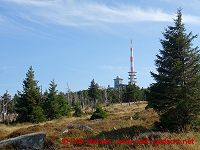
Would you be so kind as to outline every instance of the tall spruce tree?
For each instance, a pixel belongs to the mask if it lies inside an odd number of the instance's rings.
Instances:
[[[45,117],[43,113],[43,110],[41,106],[41,95],[39,87],[37,86],[37,82],[38,81],[34,80],[34,72],[32,66],[31,66],[27,72],[25,80],[23,82],[23,88],[22,92],[19,92],[19,97],[20,98],[16,99],[16,106],[15,104],[16,111],[18,114],[17,120],[21,122],[40,122],[45,121]]]
[[[56,88],[57,86],[57,85],[54,80],[50,82],[49,92],[46,91],[43,96],[44,101],[43,104],[43,108],[45,112],[45,114],[48,119],[49,120],[59,118],[62,116],[70,116],[71,108],[68,103],[68,101],[64,93],[60,92],[59,94]]]
[[[60,111],[59,109],[60,105],[59,107],[59,102],[57,97],[58,91],[56,89],[57,85],[54,80],[52,81],[51,81],[49,89],[49,92],[47,98],[45,107],[45,111],[46,115],[49,120],[61,117]]]
[[[193,47],[192,41],[198,36],[193,36],[191,32],[187,34],[183,23],[182,22],[182,14],[180,8],[177,12],[177,17],[174,21],[176,26],[168,26],[168,27],[163,34],[164,38],[160,41],[163,49],[160,50],[160,53],[155,61],[157,73],[151,72],[152,77],[155,79],[156,83],[152,84],[150,88],[150,92],[148,96],[149,101],[149,105],[156,109],[159,113],[160,117],[160,122],[158,125],[163,128],[167,128],[168,130],[175,131],[179,129],[186,129],[187,126],[191,124],[192,120],[196,119],[196,118],[200,111],[200,96],[199,92],[200,78],[200,58],[199,51],[198,47]]]
[[[92,101],[93,102],[93,106],[96,110],[97,100],[98,100],[100,96],[100,92],[99,87],[97,83],[95,83],[94,78],[91,82],[91,83],[88,90],[88,95]]]
[[[63,92],[61,92],[57,95],[57,99],[59,104],[59,112],[61,115],[62,116],[70,116],[71,114],[71,108],[68,102],[68,100],[66,96]]]

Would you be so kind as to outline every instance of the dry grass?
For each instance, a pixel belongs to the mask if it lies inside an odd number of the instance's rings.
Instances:
[[[160,133],[159,138],[164,139],[186,139],[189,137],[194,137],[196,141],[196,144],[189,145],[185,144],[173,145],[146,145],[142,144],[138,145],[130,145],[126,144],[118,145],[114,144],[106,145],[98,145],[84,144],[80,145],[72,144],[66,144],[68,145],[61,144],[61,139],[64,138],[72,139],[75,138],[81,138],[86,139],[90,138],[97,139],[109,139],[113,140],[122,139],[131,139],[139,137],[144,133],[152,131],[153,123],[158,120],[158,116],[153,109],[149,109],[145,110],[147,103],[134,104],[132,102],[130,106],[126,103],[121,104],[116,104],[109,106],[102,107],[107,111],[109,115],[107,119],[101,120],[89,120],[92,110],[89,108],[87,108],[87,115],[81,118],[69,117],[71,118],[63,117],[63,118],[38,124],[20,124],[7,126],[2,124],[0,126],[0,140],[20,135],[39,131],[43,131],[47,133],[47,139],[45,145],[45,149],[87,149],[85,150],[94,149],[136,149],[140,150],[144,149],[157,150],[165,150],[169,149],[176,150],[182,149],[191,150],[195,150],[200,149],[198,142],[200,141],[200,134],[191,132],[192,133],[182,133],[178,134],[172,133]],[[84,131],[77,129],[72,129],[69,133],[61,134],[68,124],[80,124],[87,125],[93,128],[93,132]]]

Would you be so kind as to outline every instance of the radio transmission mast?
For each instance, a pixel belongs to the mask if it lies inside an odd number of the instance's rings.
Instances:
[[[135,76],[135,72],[136,73],[134,69],[135,69],[134,66],[134,57],[133,52],[132,41],[131,39],[130,53],[130,72],[128,72],[129,74],[129,83],[131,84],[135,84],[136,83],[135,78],[136,80]]]

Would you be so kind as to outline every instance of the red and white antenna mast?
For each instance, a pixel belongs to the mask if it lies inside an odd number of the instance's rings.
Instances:
[[[129,83],[131,84],[135,84],[135,78],[136,80],[135,76],[134,63],[133,49],[132,46],[132,41],[131,39],[130,53],[130,72],[128,72],[129,74]]]

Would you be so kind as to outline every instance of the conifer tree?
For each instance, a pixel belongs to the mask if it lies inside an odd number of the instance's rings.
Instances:
[[[101,106],[98,105],[95,112],[93,113],[90,119],[92,120],[99,119],[103,119],[107,118],[108,115],[106,111],[103,110]]]
[[[66,97],[64,93],[60,92],[57,96],[57,98],[59,105],[59,112],[61,116],[70,116],[71,112],[71,108]]]
[[[69,116],[71,111],[71,109],[68,103],[66,96],[62,92],[58,93],[57,88],[56,90],[57,85],[54,80],[50,82],[49,93],[45,92],[44,99],[44,103],[43,107],[45,111],[46,116],[49,120],[59,118],[62,116]]]
[[[126,91],[124,92],[123,97],[125,102],[129,102],[129,104],[134,101],[135,102],[142,99],[142,92],[138,86],[134,84],[130,84],[130,82],[126,87]]]
[[[12,109],[12,113],[16,113],[16,109],[15,106],[17,102],[18,100],[19,102],[19,95],[17,94],[16,93],[12,99],[12,104],[13,108]]]
[[[82,112],[80,104],[81,103],[77,102],[74,107],[75,112],[74,112],[73,116],[78,117],[80,117],[84,115],[83,110]]]
[[[152,84],[150,88],[150,92],[148,95],[149,105],[156,109],[159,113],[160,117],[160,122],[159,127],[166,128],[172,131],[176,131],[181,128],[186,128],[197,116],[200,112],[200,96],[199,92],[200,78],[200,58],[199,51],[198,47],[193,47],[192,41],[198,36],[193,36],[191,32],[187,34],[183,23],[182,22],[182,15],[181,10],[177,10],[177,18],[174,20],[175,24],[174,26],[168,26],[168,27],[163,34],[164,38],[165,39],[161,39],[162,48],[159,55],[157,55],[157,59],[155,61],[157,73],[151,72],[152,77],[155,79],[156,83]]]
[[[97,83],[95,83],[94,78],[91,82],[90,86],[88,90],[88,96],[90,97],[93,102],[93,107],[96,109],[97,100],[99,99],[100,93],[99,87]]]
[[[17,120],[21,122],[40,122],[45,121],[45,117],[43,111],[43,110],[41,107],[41,96],[39,87],[37,86],[37,82],[34,78],[34,72],[32,66],[31,66],[27,72],[25,80],[23,82],[23,91],[18,93],[19,97],[16,101],[16,106],[15,104],[16,111],[18,114]]]
[[[112,90],[111,88],[107,90],[108,100],[110,103],[115,103],[119,102],[119,95],[118,97],[119,93],[119,90],[114,88]]]
[[[58,90],[57,92],[56,88],[57,86],[54,80],[52,81],[51,81],[49,89],[49,92],[47,97],[45,110],[46,115],[49,120],[61,117],[60,111],[59,108],[59,103],[57,97]]]

